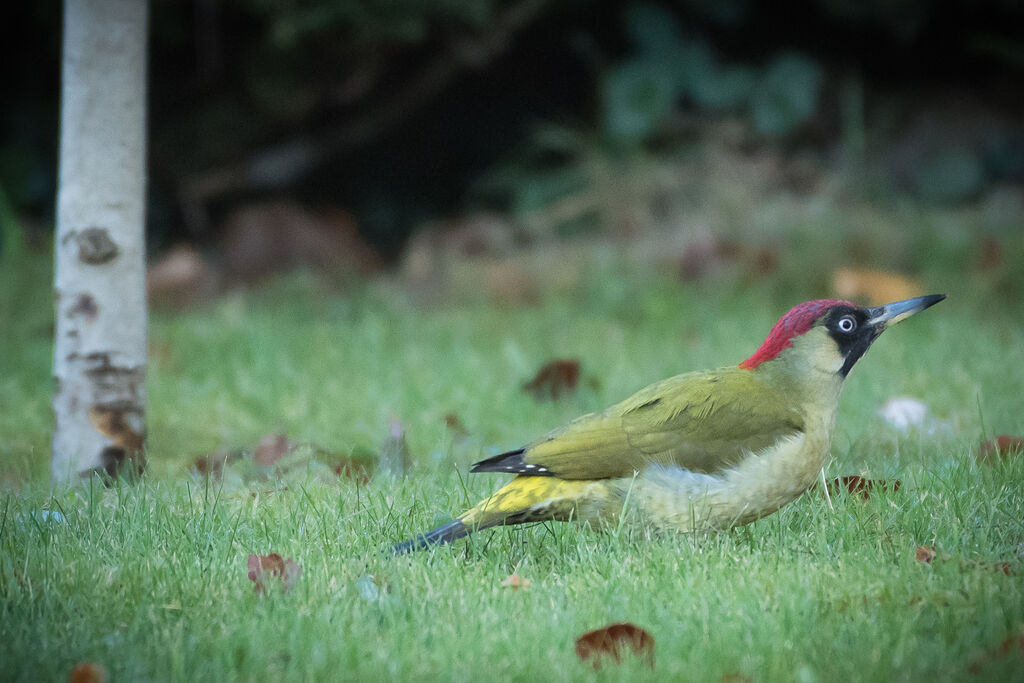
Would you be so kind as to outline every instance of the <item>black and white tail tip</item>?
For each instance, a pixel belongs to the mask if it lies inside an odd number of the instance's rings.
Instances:
[[[525,449],[521,448],[494,456],[475,463],[469,472],[499,472],[528,475],[543,476],[554,476],[545,466],[525,463],[524,459]]]

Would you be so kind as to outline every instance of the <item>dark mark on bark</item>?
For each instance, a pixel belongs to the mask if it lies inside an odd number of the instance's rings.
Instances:
[[[107,446],[101,453],[100,458],[103,470],[111,477],[116,477],[126,457],[124,449],[112,446]]]
[[[136,366],[122,366],[114,365],[111,361],[109,352],[92,352],[84,356],[83,360],[92,365],[85,370],[85,374],[93,378],[99,378],[103,376],[108,376],[112,377],[117,376],[122,377],[136,375],[141,373],[142,369]]]
[[[141,453],[131,457],[121,448],[114,446],[110,446],[103,449],[100,455],[101,466],[80,472],[79,476],[83,479],[87,479],[96,474],[100,475],[106,487],[112,486],[115,480],[120,477],[132,482],[141,476],[145,468],[145,462]]]
[[[104,436],[110,439],[113,443],[103,449],[100,455],[103,471],[112,478],[121,475],[130,477],[140,475],[146,466],[143,450],[145,434],[142,429],[143,421],[143,412],[141,407],[130,401],[121,400],[97,404],[89,408],[89,419],[93,426]]]
[[[90,321],[95,319],[98,313],[98,306],[94,298],[88,294],[80,294],[76,299],[74,305],[68,309],[67,314],[72,317],[81,314],[87,317]]]
[[[98,227],[90,227],[74,235],[78,245],[78,257],[82,262],[93,265],[106,263],[114,259],[119,254],[119,248],[110,237],[106,229]]]

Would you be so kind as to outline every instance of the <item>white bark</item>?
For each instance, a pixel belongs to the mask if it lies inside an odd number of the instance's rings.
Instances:
[[[141,472],[145,401],[146,323],[144,239],[147,38],[148,0],[65,0],[59,178],[55,256],[56,331],[54,367],[55,388],[53,405],[56,419],[51,466],[54,481],[72,481],[100,468],[114,475],[128,462]]]

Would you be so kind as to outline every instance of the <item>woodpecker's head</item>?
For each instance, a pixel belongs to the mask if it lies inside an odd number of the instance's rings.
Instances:
[[[774,326],[766,339],[754,354],[739,365],[744,369],[756,369],[763,363],[777,359],[798,357],[809,366],[846,376],[855,363],[886,328],[944,299],[945,295],[937,294],[919,297],[872,308],[864,308],[846,300],[830,299],[813,300],[799,304],[786,313]]]

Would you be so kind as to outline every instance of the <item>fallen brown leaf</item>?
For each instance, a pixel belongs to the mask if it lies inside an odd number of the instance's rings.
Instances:
[[[526,588],[531,585],[532,581],[517,574],[511,574],[500,583],[501,587],[510,588],[514,590],[518,590],[521,588]]]
[[[244,452],[240,450],[221,449],[215,452],[199,456],[193,463],[193,467],[198,473],[219,478],[222,476],[224,468],[243,457]]]
[[[255,590],[257,594],[266,593],[268,589],[268,582],[275,577],[280,578],[285,592],[291,589],[296,581],[302,574],[302,568],[291,558],[284,559],[279,553],[272,553],[268,555],[249,554],[247,563],[249,579],[255,583]]]
[[[444,416],[444,421],[447,428],[457,436],[463,436],[469,434],[468,430],[456,413],[449,413]]]
[[[929,563],[933,561],[937,554],[935,549],[930,546],[921,545],[916,548],[915,555],[916,562]]]
[[[752,683],[753,679],[751,676],[738,671],[728,671],[723,673],[721,679],[720,678],[721,683]]]
[[[1001,573],[1007,576],[1015,576],[1016,574],[1012,567],[1011,563],[1004,561],[992,563],[991,568],[994,573]]]
[[[972,561],[962,562],[962,570],[969,571],[977,570],[999,574],[1003,574],[1007,576],[1017,576],[1011,563],[1006,561],[992,562]]]
[[[254,462],[257,467],[269,468],[296,448],[296,444],[290,441],[286,435],[282,434],[275,435],[267,435],[262,438],[254,451],[253,456]]]
[[[901,480],[893,480],[891,483],[886,480],[871,480],[855,475],[850,475],[837,478],[827,483],[830,494],[835,494],[845,490],[847,492],[851,494],[859,494],[862,498],[866,499],[870,497],[870,490],[875,489],[882,491],[899,491],[902,485]]]
[[[105,683],[107,680],[107,672],[105,668],[102,664],[94,662],[83,662],[76,664],[71,671],[69,677],[69,683]]]
[[[848,299],[864,298],[869,305],[878,305],[911,298],[920,294],[923,290],[921,284],[914,279],[900,274],[865,268],[839,268],[833,274],[833,290],[838,296]]]
[[[1001,458],[1007,458],[1024,454],[1024,437],[1005,435],[1000,435],[992,439],[988,440],[981,445],[976,453],[977,460],[981,462],[994,462]]]
[[[540,368],[532,380],[523,385],[524,390],[530,393],[538,400],[557,399],[564,394],[569,394],[576,390],[580,376],[580,362],[575,359],[557,359],[549,362]]]
[[[370,460],[353,455],[351,456],[339,456],[335,458],[331,469],[340,477],[353,480],[361,484],[365,484],[369,482],[372,477],[373,469],[373,462]]]
[[[654,665],[654,650],[655,642],[653,636],[644,629],[631,623],[614,623],[605,627],[593,630],[583,634],[577,639],[575,647],[576,653],[581,661],[590,661],[595,669],[601,668],[603,658],[610,657],[618,664],[622,659],[623,649],[627,647],[637,656],[644,658],[653,669]]]
[[[973,674],[977,673],[983,668],[985,664],[994,660],[1006,658],[1014,652],[1024,653],[1024,624],[1020,624],[1017,629],[1017,633],[1011,635],[1006,638],[997,646],[991,648],[972,662],[968,667],[968,671]]]

